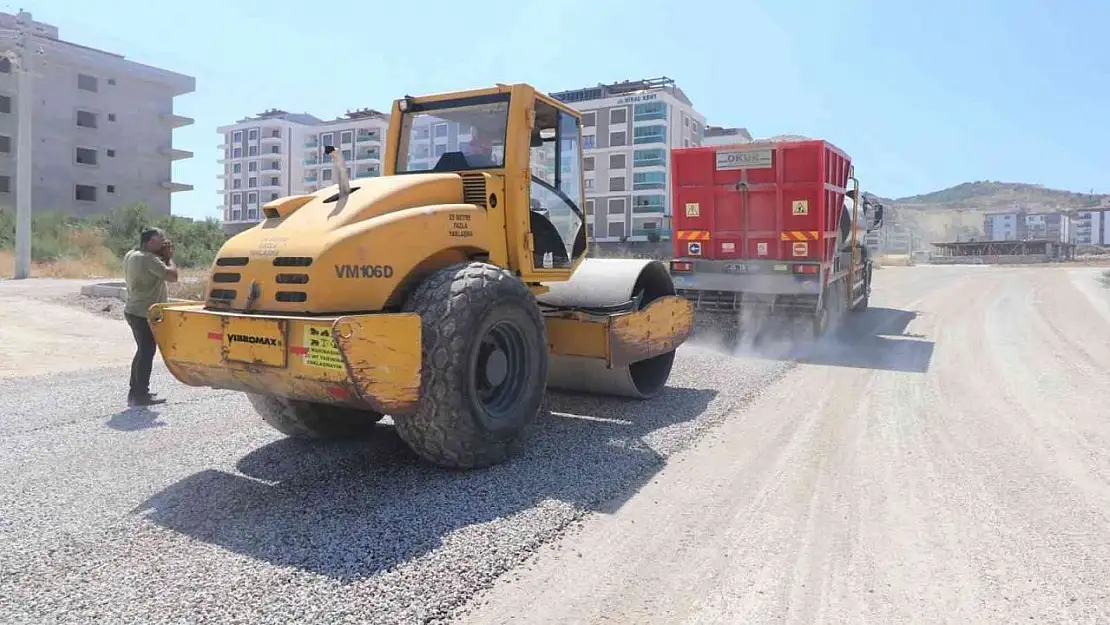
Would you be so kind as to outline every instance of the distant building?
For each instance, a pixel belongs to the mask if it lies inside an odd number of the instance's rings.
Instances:
[[[290,195],[310,193],[333,183],[332,157],[323,153],[324,146],[334,146],[341,150],[351,179],[378,176],[381,172],[382,143],[388,124],[388,115],[365,108],[328,122],[306,113],[295,114],[280,110],[270,110],[217,129],[224,136],[221,181],[223,201],[218,208],[222,212],[225,231],[232,234],[242,231],[261,221],[261,206],[271,200]]]
[[[714,146],[743,144],[752,142],[753,138],[749,131],[745,128],[722,127],[718,126],[707,125],[701,143],[704,146]]]
[[[172,163],[193,156],[191,152],[173,147],[173,129],[193,124],[192,119],[174,113],[174,97],[195,91],[195,78],[138,63],[120,55],[61,40],[57,27],[33,20],[30,13],[0,13],[0,32],[9,37],[22,27],[32,32],[32,53],[33,97],[32,202],[34,210],[60,210],[80,216],[104,213],[121,204],[144,202],[155,214],[170,214],[172,192],[192,190],[192,185],[172,181]],[[19,79],[12,62],[5,54],[8,41],[0,42],[0,205],[15,205]]]
[[[1110,207],[1097,210],[1079,211],[1074,224],[1074,244],[1079,245],[1110,246]]]
[[[1072,238],[1070,217],[1062,213],[1029,213],[1023,211],[988,214],[984,216],[984,239],[990,241],[1046,240],[1065,243],[1070,243]]]
[[[702,145],[706,118],[696,111],[691,101],[672,79],[666,77],[592,86],[549,94],[582,112],[587,233],[592,239],[601,242],[626,240],[643,241],[653,234],[664,240],[670,238],[670,149]]]

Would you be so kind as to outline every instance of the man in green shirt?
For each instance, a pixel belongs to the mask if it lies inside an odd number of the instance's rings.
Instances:
[[[164,399],[157,398],[149,389],[152,366],[157,347],[146,313],[152,305],[167,301],[167,282],[176,282],[178,278],[177,268],[173,261],[173,245],[166,240],[163,232],[156,228],[145,228],[141,234],[139,247],[126,253],[124,259],[124,267],[127,296],[125,318],[130,326],[137,345],[137,351],[132,362],[128,403],[132,406],[145,406],[163,403]]]

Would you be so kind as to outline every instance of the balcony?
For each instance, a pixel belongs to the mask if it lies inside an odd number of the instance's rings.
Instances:
[[[315,149],[319,147],[319,142],[314,139],[309,139],[304,142],[303,147],[306,149]]]
[[[279,133],[276,137],[270,133],[265,133],[261,139],[261,143],[266,144],[281,143],[283,138]]]
[[[165,181],[160,184],[161,188],[168,190],[171,192],[192,191],[195,187],[190,184],[169,181]]]
[[[380,142],[381,140],[380,133],[359,133],[356,137],[356,143]]]
[[[171,161],[176,161],[191,158],[195,155],[192,151],[187,150],[163,147],[157,151],[160,155],[169,157]]]
[[[303,182],[308,183],[314,183],[318,181],[318,176],[314,172],[313,174],[305,175],[302,179]]]
[[[357,160],[380,160],[381,155],[379,150],[362,150],[357,153]]]
[[[311,157],[302,160],[302,165],[307,166],[313,166],[318,165],[320,161],[317,157]]]
[[[356,171],[356,178],[376,177],[380,176],[380,170],[377,168],[364,168]]]
[[[161,120],[170,124],[171,128],[175,129],[194,124],[195,120],[192,118],[172,113],[164,113],[159,116]]]

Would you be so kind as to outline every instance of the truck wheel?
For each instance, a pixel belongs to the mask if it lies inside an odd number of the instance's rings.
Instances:
[[[538,416],[545,396],[548,365],[546,326],[533,293],[513,273],[480,261],[449,266],[429,276],[406,301],[404,311],[418,313],[422,320],[422,362],[420,400],[414,413],[394,417],[399,436],[423,459],[448,468],[477,468],[505,461],[512,453],[525,428]]]
[[[356,438],[364,436],[373,430],[376,423],[385,416],[376,412],[258,394],[246,393],[252,405],[266,423],[289,437],[316,440],[330,440]]]
[[[861,312],[867,310],[869,303],[869,294],[872,277],[872,267],[868,265],[864,286],[864,298],[861,300],[851,308],[851,312]]]

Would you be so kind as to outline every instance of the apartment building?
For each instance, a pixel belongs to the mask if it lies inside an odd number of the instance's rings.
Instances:
[[[1009,213],[992,213],[984,216],[984,227],[985,239],[991,241],[1001,241],[1044,240],[1067,243],[1072,241],[1071,219],[1064,213],[1028,213],[1021,210]]]
[[[242,231],[261,221],[261,206],[270,200],[289,195],[309,193],[334,183],[332,157],[324,153],[324,146],[333,146],[339,149],[348,167],[348,174],[351,179],[378,176],[381,172],[382,144],[388,123],[387,115],[372,109],[349,111],[342,117],[327,121],[306,113],[291,113],[282,110],[272,109],[217,129],[225,141],[218,146],[223,151],[220,195],[224,198],[218,209],[222,212],[225,231],[232,234]]]
[[[670,149],[702,145],[706,118],[695,110],[691,101],[673,80],[665,77],[592,86],[549,94],[577,109],[583,114],[583,136],[587,231],[588,237],[599,242],[642,241],[658,236],[660,240],[670,239]]]
[[[1073,227],[1073,242],[1078,245],[1110,246],[1110,206],[1086,211],[1079,211]]]
[[[174,97],[195,91],[195,78],[138,63],[120,55],[61,40],[57,26],[34,21],[28,12],[16,14],[0,13],[0,34],[13,38],[21,29],[30,29],[32,45],[30,68],[34,103],[30,126],[32,137],[32,205],[35,210],[62,210],[81,216],[102,213],[122,204],[145,202],[157,214],[170,214],[172,192],[191,190],[193,186],[172,181],[172,162],[192,157],[193,153],[173,147],[173,129],[193,124],[192,119],[174,113]],[[15,40],[7,38],[0,42],[0,206],[15,206],[19,85],[18,68],[7,55]]]

